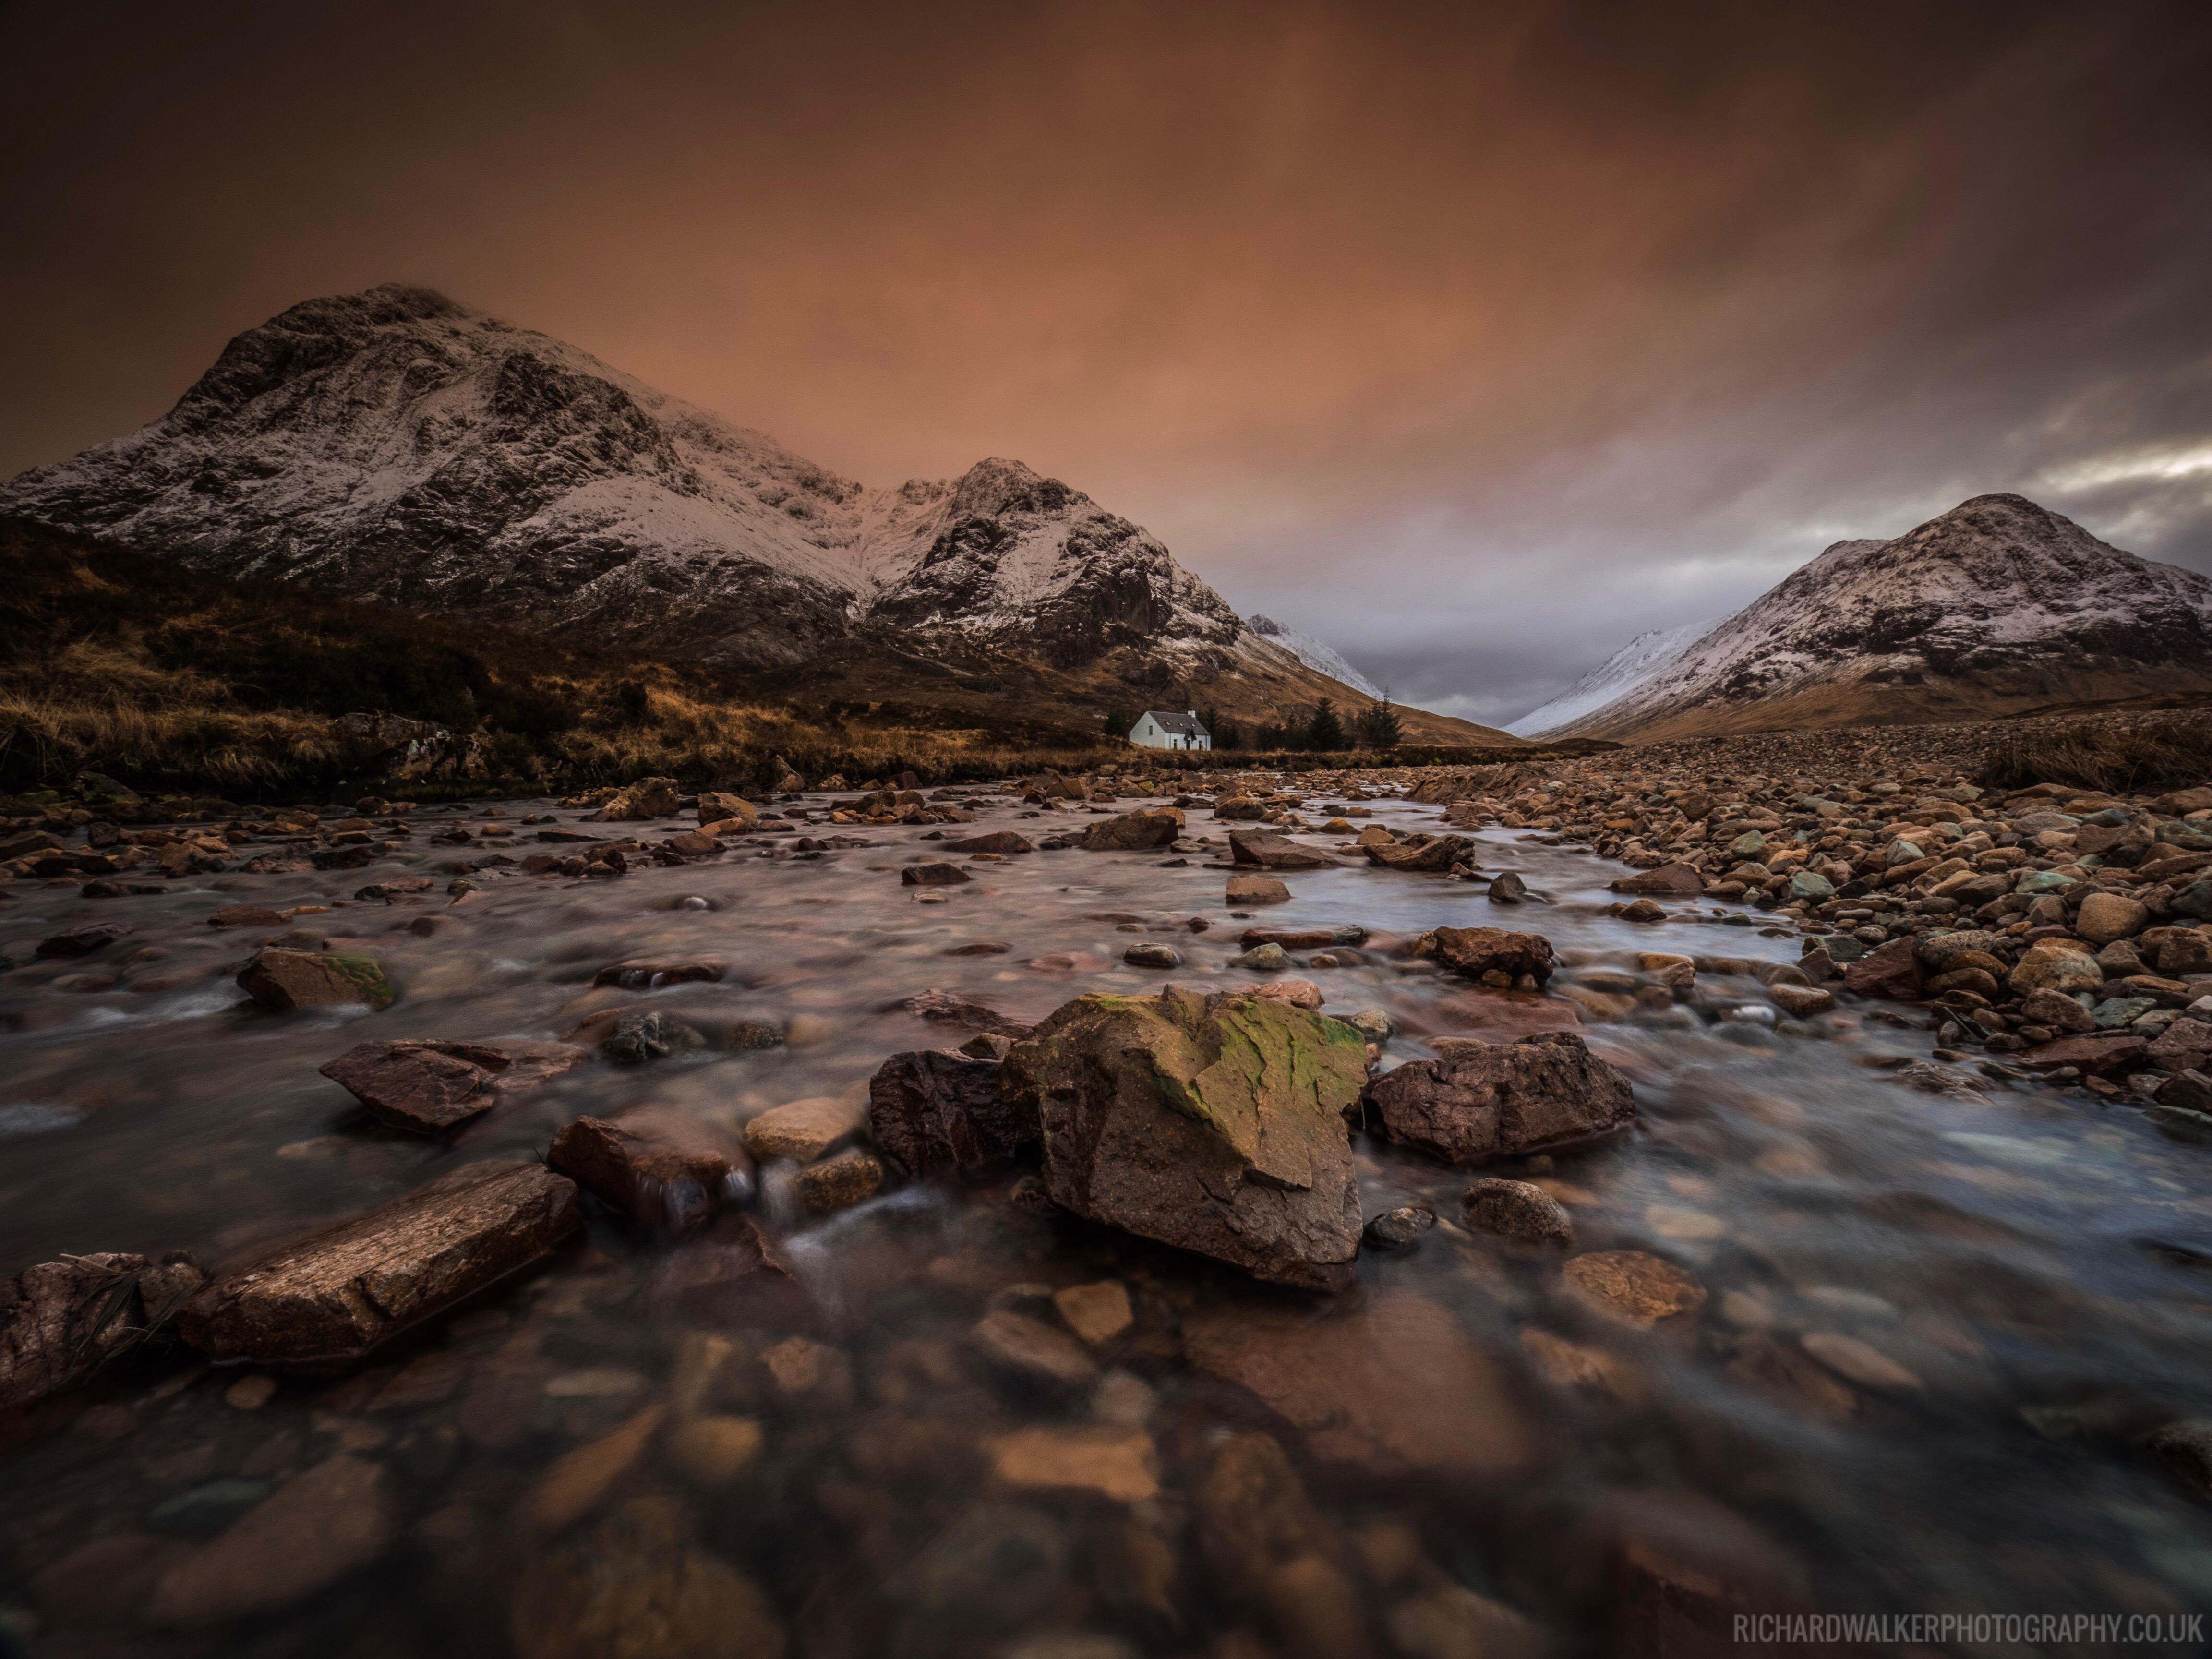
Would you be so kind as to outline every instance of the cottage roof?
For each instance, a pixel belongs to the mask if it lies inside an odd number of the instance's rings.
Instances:
[[[1147,710],[1146,714],[1164,732],[1194,737],[1211,735],[1194,714],[1189,712]]]

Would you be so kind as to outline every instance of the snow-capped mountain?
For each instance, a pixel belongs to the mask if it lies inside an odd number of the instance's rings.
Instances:
[[[1255,635],[1286,652],[1310,668],[1340,681],[1378,702],[1386,693],[1332,647],[1315,637],[1290,628],[1263,615],[1255,614],[1244,619],[1245,626]]]
[[[1678,645],[1648,634],[1557,702],[1522,719],[1510,729],[1525,735],[1662,738],[1796,726],[1978,719],[2036,708],[2179,691],[2212,692],[2212,580],[2110,547],[2073,522],[2014,494],[1977,496],[1894,539],[1839,542],[1740,611]],[[1620,689],[1595,702],[1599,677],[1624,664]],[[1626,663],[1640,645],[1656,661],[1639,671]]]
[[[1708,621],[1668,629],[1652,629],[1636,636],[1629,644],[1573,684],[1568,690],[1503,727],[1516,735],[1535,739],[1567,728],[1579,720],[1626,696],[1641,685],[1664,672],[1692,644],[1716,624]]]
[[[301,580],[352,598],[617,644],[633,642],[760,668],[805,663],[829,644],[878,624],[910,633],[945,629],[1067,666],[1125,646],[1144,652],[1155,675],[1231,670],[1243,658],[1278,667],[1219,597],[1139,527],[1014,460],[986,459],[961,477],[872,491],[789,452],[771,438],[661,392],[572,347],[417,288],[388,285],[359,295],[311,300],[238,337],[167,415],[146,428],[0,485],[0,510],[130,544],[224,575]]]

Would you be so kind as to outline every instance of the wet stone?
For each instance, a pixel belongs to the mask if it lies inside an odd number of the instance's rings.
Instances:
[[[1706,1290],[1695,1276],[1673,1263],[1643,1251],[1620,1250],[1587,1254],[1569,1259],[1562,1269],[1568,1284],[1589,1303],[1612,1316],[1641,1327],[1697,1310],[1706,1300]]]
[[[375,1561],[397,1540],[402,1498],[395,1479],[380,1464],[342,1453],[296,1477],[205,1546],[167,1570],[155,1589],[149,1617],[159,1627],[201,1628],[295,1604],[330,1587]]]
[[[1363,1230],[1363,1239],[1371,1247],[1387,1249],[1401,1249],[1416,1243],[1437,1224],[1434,1212],[1424,1206],[1405,1206],[1386,1210],[1370,1219]]]
[[[1525,1182],[1487,1178],[1472,1184],[1463,1194],[1462,1202],[1468,1229],[1531,1243],[1573,1245],[1573,1224],[1564,1206],[1545,1189]]]
[[[809,1212],[820,1212],[851,1206],[873,1195],[882,1186],[884,1174],[883,1166],[872,1155],[858,1148],[803,1168],[794,1177],[793,1190],[800,1204]]]
[[[552,1139],[547,1164],[610,1206],[672,1237],[684,1237],[707,1225],[724,1205],[744,1202],[754,1188],[751,1159],[733,1137],[685,1113],[664,1106],[639,1104],[602,1117],[582,1117],[564,1126]]]

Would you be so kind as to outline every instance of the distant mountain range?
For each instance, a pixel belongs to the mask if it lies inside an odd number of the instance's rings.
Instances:
[[[1014,459],[983,459],[959,477],[871,489],[603,364],[580,349],[417,288],[388,285],[362,294],[311,300],[236,337],[167,416],[138,431],[0,484],[0,511],[124,544],[222,575],[299,581],[354,599],[489,622],[593,643],[688,654],[848,696],[1048,696],[1073,720],[1101,707],[1212,707],[1255,723],[1294,716],[1324,696],[1357,705],[1375,689],[1326,646],[1257,618],[1250,626],[1146,530]],[[1511,741],[1494,728],[1407,710],[1409,738],[1478,745]]]
[[[1979,495],[1893,539],[1839,542],[1743,609],[1714,623],[1644,633],[1564,694],[1504,728],[1530,740],[1589,737],[1644,741],[1777,728],[1988,718],[2035,709],[2166,694],[2212,694],[2212,580],[2110,547],[2073,522],[2014,494]]]

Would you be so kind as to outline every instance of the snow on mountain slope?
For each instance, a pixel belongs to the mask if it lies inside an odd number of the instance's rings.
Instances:
[[[2212,580],[2110,547],[2071,521],[2016,495],[1982,495],[1894,539],[1840,542],[1608,701],[1551,726],[1545,735],[1630,736],[1648,740],[1774,726],[1978,718],[2045,706],[2173,690],[2212,691]]]
[[[1015,461],[986,460],[958,479],[871,492],[745,429],[607,367],[581,350],[420,289],[393,286],[307,301],[236,337],[169,414],[143,429],[0,485],[0,510],[105,537],[225,575],[301,580],[360,599],[614,642],[639,642],[755,667],[800,664],[860,626],[946,629],[1036,652],[1063,666],[1122,645],[1227,670],[1243,630],[1231,609],[1142,529]]]
[[[1373,700],[1381,701],[1386,694],[1334,649],[1321,641],[1257,613],[1244,620],[1247,629],[1284,650],[1310,668],[1347,684]]]
[[[1574,684],[1568,690],[1504,727],[1510,733],[1534,739],[1559,730],[1623,697],[1667,669],[1715,623],[1708,621],[1663,630],[1654,629],[1638,635],[1618,653]]]

